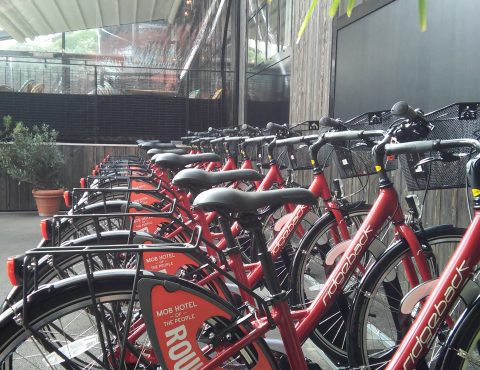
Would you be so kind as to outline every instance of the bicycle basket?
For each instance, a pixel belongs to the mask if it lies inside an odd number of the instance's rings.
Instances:
[[[400,161],[407,185],[409,191],[432,189],[443,189],[464,187],[466,183],[466,174],[465,167],[469,157],[468,155],[459,160],[452,162],[433,161],[419,166],[415,166],[420,160],[437,155],[435,152],[418,154],[406,155],[400,155]],[[480,103],[455,103],[448,106],[427,114],[423,117],[435,127],[433,129],[425,140],[467,138],[478,138],[480,131]],[[455,153],[466,152],[464,147],[459,149],[450,149],[449,152]]]
[[[335,151],[335,159],[339,174],[341,179],[370,175],[375,173],[375,163],[372,154],[372,148],[363,144],[362,140],[350,140],[339,143],[335,143],[334,147]],[[350,120],[343,124],[350,130],[382,130],[386,131],[396,119],[389,111],[378,111],[365,113]],[[388,160],[384,167],[388,171],[394,170],[398,168],[398,160]]]
[[[275,147],[273,151],[273,157],[276,161],[280,169],[284,169],[290,167],[288,156],[287,146],[282,146],[280,147]],[[260,149],[257,153],[257,163],[260,163],[262,168],[267,169],[270,167],[268,153],[268,143],[265,143]]]
[[[303,144],[295,145],[288,149],[288,155],[290,159],[291,166],[293,170],[311,170],[313,167],[311,161],[309,149],[309,145]],[[318,121],[307,121],[303,124],[301,124],[293,131],[300,136],[306,136],[314,134],[321,134],[329,130],[329,128],[320,126]],[[331,161],[331,147],[323,146],[318,155],[318,162],[325,168],[329,166]]]
[[[309,170],[313,168],[311,162],[309,150],[309,145],[301,143],[303,144],[294,144],[286,146],[275,147],[273,156],[276,160],[281,169],[290,168],[296,171],[301,170]],[[318,134],[328,130],[327,128],[319,127],[318,121],[307,121],[295,125],[291,131],[296,136],[306,136],[314,134]],[[261,147],[260,156],[257,152],[257,160],[262,162],[262,167],[267,168],[269,167],[268,153],[268,145]],[[319,162],[328,168],[331,149],[324,147],[320,150],[319,157]]]

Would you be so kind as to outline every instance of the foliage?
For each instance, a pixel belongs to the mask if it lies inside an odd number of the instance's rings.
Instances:
[[[13,121],[11,116],[7,115],[2,118],[3,126],[4,127],[0,127],[0,141],[7,141],[10,139],[13,132],[14,127],[13,126]]]
[[[6,40],[0,41],[0,50],[38,51],[39,52],[62,52],[62,34],[60,33],[55,34],[44,36],[40,36],[33,39],[28,39],[23,42],[18,42],[14,40]],[[98,52],[98,37],[96,29],[88,29],[90,30],[85,30],[69,32],[66,33],[66,52],[68,53],[89,54]]]
[[[318,0],[312,0],[311,4],[303,21],[297,34],[296,44],[298,44],[310,20],[310,18],[317,4]],[[426,4],[426,0],[418,0],[419,18],[420,24],[420,28],[422,32],[426,31],[427,27]],[[330,16],[334,17],[338,11],[339,5],[340,7],[341,0],[331,0],[329,11]],[[355,6],[356,0],[344,0],[348,2],[347,3],[346,12],[348,17],[350,17]]]
[[[24,182],[32,184],[37,189],[54,189],[60,187],[59,180],[61,168],[64,162],[62,154],[56,145],[56,141],[58,134],[55,130],[50,130],[49,126],[45,124],[28,128],[21,122],[17,122],[13,128],[11,116],[3,117],[2,143],[0,145],[0,168],[5,171],[8,175],[20,182]]]

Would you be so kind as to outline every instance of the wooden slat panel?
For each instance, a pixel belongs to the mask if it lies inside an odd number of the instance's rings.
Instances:
[[[66,189],[70,189],[74,187],[79,187],[79,179],[90,174],[93,167],[104,158],[107,153],[118,155],[131,154],[139,155],[138,147],[115,146],[87,145],[58,145],[63,154],[65,159],[65,163],[62,169],[61,180]],[[0,173],[0,211],[29,211],[35,209],[35,204],[31,194],[32,186],[28,184],[23,184],[19,185],[17,181],[13,180],[4,173]]]

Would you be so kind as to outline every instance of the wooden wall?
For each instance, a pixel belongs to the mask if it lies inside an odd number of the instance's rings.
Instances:
[[[61,180],[67,190],[75,187],[79,187],[79,179],[91,174],[92,168],[108,154],[120,155],[127,154],[138,154],[138,150],[136,146],[117,145],[85,144],[62,144],[58,144],[65,158],[65,163],[63,167]],[[20,184],[4,173],[0,172],[0,211],[26,211],[35,209],[35,204],[31,192],[32,186],[25,184]]]
[[[320,1],[316,7],[311,19],[299,44],[292,46],[292,61],[290,93],[290,122],[300,122],[306,120],[314,120],[328,113],[331,54],[332,20],[328,14],[328,1]],[[296,34],[310,5],[311,0],[293,1],[293,36],[292,40],[296,40]]]
[[[317,120],[329,113],[329,101],[331,72],[332,28],[332,20],[328,13],[330,1],[320,1],[317,5],[303,37],[298,45],[292,45],[292,60],[290,102],[290,122],[301,122],[307,120]],[[465,189],[453,189],[451,190],[437,190],[429,191],[423,218],[425,226],[447,223],[465,227],[469,222]],[[294,37],[298,30],[312,0],[295,0],[293,4],[293,31]],[[353,199],[364,199],[368,202],[373,202],[377,193],[378,183],[377,178],[374,174],[368,178],[362,178],[363,184],[367,183],[364,191],[355,195]],[[408,194],[405,181],[402,172],[398,170],[392,173],[391,177],[402,199]],[[346,194],[352,194],[364,186],[356,179],[346,179],[344,183]],[[305,185],[309,184],[311,180],[311,172],[304,171],[298,175],[297,181]],[[338,176],[338,172],[331,166],[326,170],[327,178],[331,181]],[[344,14],[346,1],[343,1],[340,10],[340,14]],[[419,199],[423,200],[423,192],[417,192]],[[357,1],[357,6],[365,2],[365,1]]]

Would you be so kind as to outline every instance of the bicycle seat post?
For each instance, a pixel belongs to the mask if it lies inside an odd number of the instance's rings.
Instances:
[[[225,239],[227,244],[227,248],[223,251],[230,258],[230,267],[236,279],[243,285],[248,287],[249,285],[247,276],[243,267],[241,256],[241,250],[235,241],[228,221],[228,217],[219,212],[218,220]],[[244,302],[247,302],[253,306],[255,306],[255,302],[252,296],[248,292],[243,289],[240,289],[240,294]]]
[[[282,290],[281,284],[275,271],[273,259],[271,253],[268,249],[265,237],[263,233],[261,220],[257,214],[242,214],[242,216],[239,220],[240,225],[246,230],[252,231],[254,242],[258,252],[258,257],[263,269],[264,279],[267,288],[272,296],[271,298],[277,301],[281,301],[286,300],[286,292]]]

